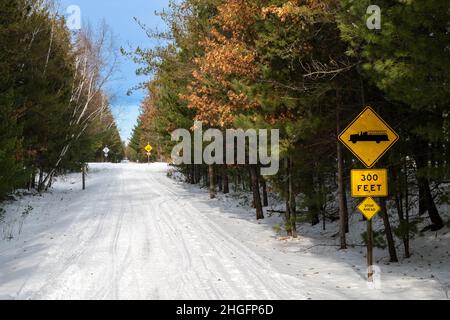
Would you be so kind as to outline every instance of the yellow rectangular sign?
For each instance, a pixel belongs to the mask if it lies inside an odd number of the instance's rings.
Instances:
[[[351,181],[352,197],[358,198],[359,197],[388,197],[388,174],[386,169],[368,169],[366,170],[351,170]]]

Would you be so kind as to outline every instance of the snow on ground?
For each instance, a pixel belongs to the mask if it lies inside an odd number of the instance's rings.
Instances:
[[[336,250],[336,239],[332,237],[337,231],[336,225],[330,224],[325,232],[319,227],[302,226],[299,240],[284,240],[272,228],[281,220],[275,215],[257,223],[251,209],[236,202],[236,194],[210,201],[205,190],[167,178],[168,165],[164,164],[92,164],[87,181],[88,190],[81,192],[81,176],[70,175],[57,181],[52,192],[43,195],[25,196],[15,202],[4,204],[5,213],[0,224],[0,299],[350,299],[447,299],[450,286],[450,232],[449,228],[415,239],[412,244],[413,257],[398,264],[388,264],[385,250],[377,250],[374,257],[382,271],[374,289],[366,284],[365,247],[355,246],[343,251]],[[358,245],[363,224],[355,213],[352,217],[352,243]]]

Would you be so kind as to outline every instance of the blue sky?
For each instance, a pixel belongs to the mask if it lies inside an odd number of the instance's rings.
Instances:
[[[143,48],[149,48],[156,44],[155,40],[148,39],[145,33],[137,24],[133,18],[137,18],[149,27],[153,29],[163,30],[165,27],[164,23],[155,15],[155,11],[159,12],[168,6],[168,0],[60,0],[60,10],[65,12],[67,7],[71,5],[76,5],[80,7],[81,11],[83,25],[89,24],[94,27],[105,21],[111,29],[115,38],[114,43],[118,51],[122,47],[127,49],[139,46]],[[107,90],[113,96],[112,105],[112,110],[117,122],[121,134],[122,140],[127,141],[131,134],[132,130],[136,123],[139,113],[140,103],[145,95],[144,91],[136,92],[131,96],[127,96],[127,91],[146,79],[141,77],[137,77],[135,73],[137,67],[133,62],[120,55],[118,70],[108,85]]]

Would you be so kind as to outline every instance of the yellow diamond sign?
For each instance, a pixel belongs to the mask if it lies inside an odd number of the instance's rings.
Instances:
[[[368,197],[358,206],[358,210],[369,220],[372,220],[373,217],[381,211],[381,209],[379,205],[370,197]]]
[[[146,150],[149,154],[153,149],[153,147],[149,144],[145,147],[145,152]]]
[[[367,107],[342,133],[339,137],[339,140],[368,168],[372,168],[381,158],[399,139],[398,135],[371,107]]]

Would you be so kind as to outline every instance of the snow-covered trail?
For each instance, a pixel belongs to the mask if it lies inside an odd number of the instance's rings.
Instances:
[[[280,274],[259,256],[252,252],[242,243],[228,234],[190,203],[190,193],[166,178],[166,166],[156,165],[151,167],[134,165],[102,166],[93,165],[92,178],[86,192],[77,192],[61,201],[48,202],[46,208],[42,208],[53,221],[37,233],[31,234],[24,230],[21,241],[14,246],[0,252],[0,297],[31,299],[246,299],[265,299],[304,298],[299,281],[292,277]]]
[[[388,298],[445,299],[444,289],[435,279],[426,280],[414,275],[407,275],[403,266],[393,267],[387,266],[383,273],[383,288],[379,290],[368,289],[365,281],[364,260],[357,252],[337,252],[334,248],[318,256],[300,248],[312,245],[307,238],[286,244],[276,239],[270,224],[256,222],[249,213],[231,203],[209,200],[206,193],[194,187],[177,183],[167,177],[167,164],[144,165],[128,164],[92,164],[88,179],[88,190],[81,191],[79,175],[71,175],[64,181],[58,181],[52,193],[39,197],[26,197],[19,202],[19,207],[33,206],[33,213],[26,219],[21,233],[15,235],[12,241],[0,241],[0,299],[303,299]]]

